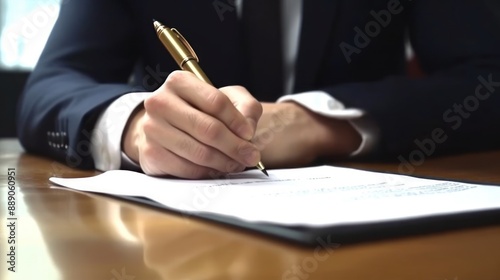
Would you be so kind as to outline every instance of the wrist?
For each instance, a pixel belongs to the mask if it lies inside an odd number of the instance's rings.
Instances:
[[[358,131],[353,127],[349,121],[327,117],[317,114],[297,103],[292,102],[289,104],[294,104],[303,114],[307,119],[305,128],[305,132],[300,134],[305,137],[304,141],[311,148],[311,152],[315,155],[315,158],[326,157],[341,157],[349,155],[358,149],[361,144],[362,138]]]
[[[317,145],[322,150],[318,157],[347,157],[357,150],[361,144],[362,138],[358,131],[354,128],[350,122],[346,120],[339,120],[320,116],[319,122],[321,129],[321,137],[317,137]]]
[[[141,120],[145,114],[145,110],[143,105],[139,105],[130,116],[125,127],[122,138],[122,151],[132,160],[137,163],[139,162],[139,152],[138,141],[140,134],[140,128],[139,130]]]

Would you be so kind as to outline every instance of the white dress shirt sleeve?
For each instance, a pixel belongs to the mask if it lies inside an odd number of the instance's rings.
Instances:
[[[148,92],[137,92],[135,93],[129,93],[122,96],[117,99],[107,107],[105,111],[99,116],[91,136],[91,153],[94,160],[95,168],[103,171],[123,168],[130,169],[139,169],[139,166],[130,159],[122,152],[121,147],[122,134],[130,116],[135,109],[149,96],[154,93]]]
[[[298,54],[300,31],[302,20],[303,0],[282,0],[282,29],[284,72],[284,91],[285,95],[278,100],[278,102],[288,102],[292,101],[297,103],[314,112],[327,117],[348,120],[362,137],[362,142],[358,149],[351,154],[351,156],[362,156],[372,151],[375,147],[379,138],[379,133],[377,127],[365,114],[362,110],[350,108],[345,108],[344,104],[322,91],[314,91],[301,93],[291,95],[295,81],[295,73],[296,59]]]
[[[365,112],[362,110],[354,108],[346,108],[343,103],[322,91],[312,91],[308,92],[282,96],[277,102],[295,102],[317,114],[327,117],[349,121],[351,124],[361,136],[362,141],[358,149],[349,156],[361,156],[366,154],[373,150],[375,147],[379,138],[379,132],[377,126],[367,118]]]

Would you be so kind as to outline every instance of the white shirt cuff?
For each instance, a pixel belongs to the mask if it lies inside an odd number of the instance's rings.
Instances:
[[[123,131],[132,113],[144,100],[144,99],[152,94],[151,92],[138,92],[134,93],[129,93],[122,96],[117,99],[106,108],[104,112],[100,115],[92,132],[91,139],[91,153],[94,160],[95,168],[103,171],[116,169],[120,169],[122,162],[127,165],[133,164],[131,167],[138,167],[135,163],[122,153],[121,147],[121,143]]]
[[[349,156],[361,156],[374,150],[379,138],[379,130],[375,123],[367,118],[363,110],[355,108],[346,108],[344,104],[323,91],[312,91],[307,92],[283,96],[276,101],[279,103],[293,101],[318,114],[327,117],[349,121],[354,128],[359,133],[362,138],[360,146]]]

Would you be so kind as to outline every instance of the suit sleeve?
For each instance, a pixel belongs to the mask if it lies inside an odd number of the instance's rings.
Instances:
[[[137,43],[133,36],[133,17],[121,0],[73,0],[62,2],[59,17],[36,67],[30,77],[18,106],[17,125],[19,139],[27,151],[51,157],[72,167],[85,168],[93,168],[94,164],[90,152],[92,130],[98,116],[113,100],[126,93],[143,90],[128,85],[127,83],[137,58]],[[120,114],[118,109],[116,114]]]
[[[362,109],[376,122],[380,130],[379,146],[374,154],[376,157],[387,156],[392,158],[400,156],[405,158],[414,157],[417,163],[421,162],[420,158],[442,153],[486,149],[500,146],[500,57],[500,22],[498,5],[488,0],[470,0],[464,1],[442,0],[419,0],[413,2],[410,13],[410,27],[409,32],[412,45],[421,65],[427,76],[419,79],[412,79],[401,76],[388,77],[376,82],[344,84],[323,89],[349,107]]]

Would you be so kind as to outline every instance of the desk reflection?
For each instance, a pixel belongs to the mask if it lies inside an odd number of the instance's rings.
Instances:
[[[350,245],[346,244],[334,249],[314,248],[303,248],[246,232],[195,219],[163,212],[107,197],[48,187],[47,179],[57,172],[63,177],[91,176],[92,172],[50,167],[51,161],[23,154],[17,162],[9,160],[8,166],[17,166],[20,190],[23,198],[20,202],[20,242],[25,251],[20,256],[20,270],[28,270],[33,264],[33,257],[26,256],[31,252],[35,256],[49,260],[46,264],[54,267],[43,267],[39,273],[41,279],[95,279],[118,280],[195,279],[360,279],[426,279],[433,280],[456,279],[497,279],[500,274],[500,226],[494,226]],[[49,270],[58,272],[60,277],[47,276]]]
[[[130,279],[173,279],[282,279],[283,273],[292,266],[297,259],[297,254],[293,254],[294,249],[266,240],[253,242],[244,234],[195,221],[179,216],[175,216],[96,196],[59,189],[32,189],[24,192],[24,198],[30,214],[37,223],[52,259],[63,279]]]
[[[106,279],[129,280],[122,275],[141,275],[142,279],[160,279],[158,275],[145,267],[142,244],[136,240],[131,239],[117,230],[116,223],[121,218],[111,216],[119,212],[120,205],[114,202],[110,202],[104,199],[96,199],[70,191],[54,189],[24,189],[24,199],[30,214],[37,224],[49,253],[56,270],[58,270],[62,279]]]
[[[253,241],[247,237],[223,228],[219,228],[209,225],[202,225],[198,222],[190,222],[188,218],[178,217],[170,217],[166,220],[162,214],[144,211],[138,214],[137,225],[138,235],[143,245],[145,262],[147,266],[153,269],[165,279],[282,279],[283,273],[294,260],[294,254],[289,255],[284,246],[277,246],[267,241]]]

